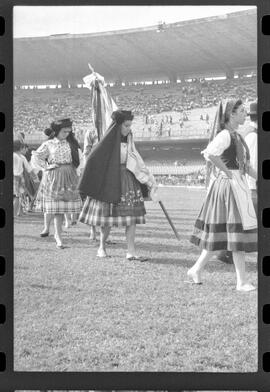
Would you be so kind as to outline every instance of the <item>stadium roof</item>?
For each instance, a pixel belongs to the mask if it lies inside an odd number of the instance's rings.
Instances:
[[[14,81],[15,85],[32,84],[52,84],[67,80],[73,83],[81,83],[84,76],[89,73],[88,63],[109,82],[119,80],[126,81],[150,80],[164,78],[179,78],[202,74],[225,74],[235,70],[256,68],[257,60],[257,22],[256,9],[218,16],[198,19],[164,25],[142,28],[109,32],[73,35],[65,34],[44,37],[22,38],[14,38]]]

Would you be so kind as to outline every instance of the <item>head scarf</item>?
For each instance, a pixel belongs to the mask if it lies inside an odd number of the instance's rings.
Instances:
[[[238,101],[239,100],[231,99],[219,103],[216,113],[215,118],[212,129],[209,139],[209,143],[215,138],[218,133],[226,128],[226,124],[229,120],[235,106]],[[250,160],[250,156],[248,147],[242,136],[238,132],[234,131],[230,131],[231,137],[234,138],[236,145],[236,157],[239,167],[241,173],[245,174],[246,170],[246,166]],[[215,176],[216,172],[216,167],[212,162],[208,161],[206,163],[206,186],[208,186],[212,172]]]
[[[122,123],[129,120],[133,120],[133,115],[131,111],[118,110],[112,113],[112,122],[102,139],[92,150],[86,163],[78,188],[81,193],[97,200],[111,203],[115,203],[119,202],[121,195],[120,161],[121,126]]]

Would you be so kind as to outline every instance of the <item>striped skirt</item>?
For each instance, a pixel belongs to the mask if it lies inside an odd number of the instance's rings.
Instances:
[[[219,176],[215,181],[208,193],[195,224],[193,233],[190,240],[194,244],[198,246],[202,249],[213,251],[225,250],[236,251],[253,252],[257,251],[257,230],[252,230],[244,231],[242,226],[241,219],[230,183],[229,179],[221,176]]]
[[[44,171],[37,195],[35,205],[35,210],[50,214],[77,213],[81,212],[82,202],[77,188],[78,182],[78,177],[74,165],[68,164],[66,165],[61,165],[55,169]]]
[[[139,182],[138,182],[133,173],[126,169],[125,165],[121,165],[121,199],[119,203],[115,204],[100,201],[87,197],[84,203],[82,211],[79,217],[79,221],[89,225],[98,226],[129,226],[135,224],[145,224],[145,216],[146,212],[144,204],[144,200]]]

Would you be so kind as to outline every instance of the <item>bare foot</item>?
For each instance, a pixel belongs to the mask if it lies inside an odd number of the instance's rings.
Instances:
[[[196,271],[191,268],[192,269],[189,269],[187,273],[188,277],[190,277],[196,285],[197,284],[202,284],[201,279],[200,273]]]
[[[57,247],[62,249],[63,247],[62,241],[58,236],[54,236],[56,243],[56,245]]]
[[[237,286],[236,290],[238,291],[247,292],[251,291],[256,290],[256,287],[249,283],[244,283],[246,284],[238,285]]]
[[[100,247],[97,252],[97,257],[101,258],[105,258],[108,257],[108,256],[105,250],[104,249],[100,249]]]

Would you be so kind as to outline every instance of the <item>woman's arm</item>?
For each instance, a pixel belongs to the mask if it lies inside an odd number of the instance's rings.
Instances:
[[[257,180],[257,171],[250,165],[249,164],[246,168],[246,171],[248,175],[256,180]]]
[[[232,179],[232,174],[231,172],[226,166],[220,157],[221,156],[208,155],[208,159],[218,168],[224,172],[228,177],[228,178]]]
[[[49,156],[49,150],[47,145],[45,141],[36,151],[32,151],[32,153],[31,164],[32,164],[34,168],[40,169],[40,168],[44,170],[46,169],[46,160]]]

